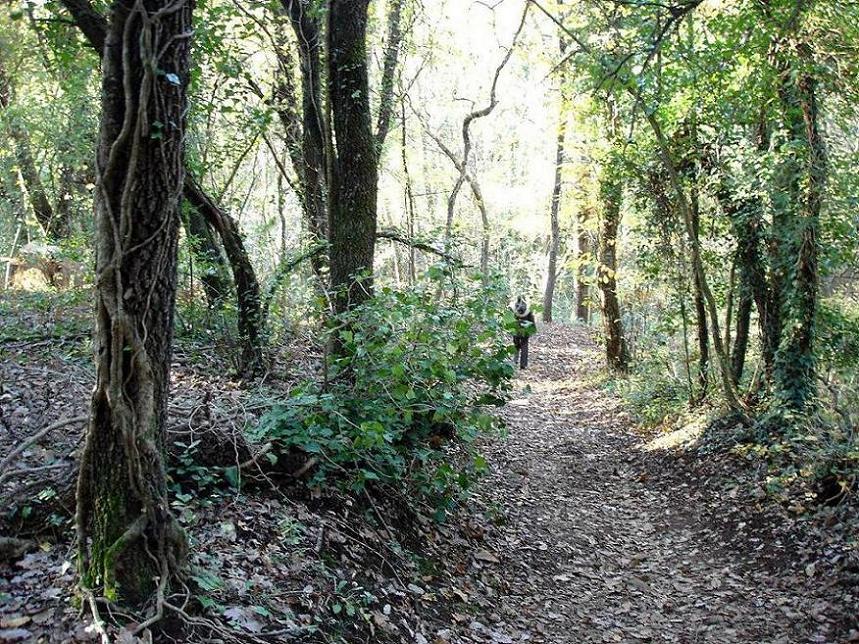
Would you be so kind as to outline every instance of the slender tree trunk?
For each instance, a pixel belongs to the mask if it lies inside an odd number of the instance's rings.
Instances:
[[[694,304],[696,319],[696,330],[699,354],[698,361],[698,381],[701,397],[706,396],[709,380],[709,347],[706,305],[704,300],[703,289],[700,275],[697,271],[693,273],[693,282]],[[700,218],[698,203],[697,191],[694,187],[691,194],[692,231],[695,238],[692,244],[699,244]]]
[[[74,221],[73,194],[75,184],[79,182],[80,178],[68,162],[62,162],[59,174],[59,179],[56,194],[54,210],[55,218],[63,232],[66,236],[71,235]]]
[[[327,158],[328,150],[326,130],[326,119],[322,91],[324,81],[322,56],[323,40],[319,13],[300,0],[283,0],[284,7],[288,13],[298,44],[302,85],[301,149],[302,153],[301,163],[295,167],[301,179],[304,206],[311,236],[316,240],[325,240],[328,236],[328,211]],[[314,271],[319,274],[325,264],[321,257],[313,260]]]
[[[546,284],[543,301],[543,322],[552,323],[554,294],[557,278],[557,261],[560,248],[560,236],[559,215],[563,176],[565,137],[567,123],[565,75],[562,73],[560,77],[560,93],[559,116],[556,145],[554,181],[550,207],[550,236]],[[567,49],[567,39],[562,35],[559,41],[560,54],[563,59]],[[563,0],[559,0],[558,4],[563,6]]]
[[[735,336],[732,351],[732,371],[735,384],[739,384],[743,374],[748,346],[750,331],[751,314],[754,302],[749,285],[741,279],[739,289],[740,295],[738,303]]]
[[[591,253],[590,236],[586,226],[591,214],[589,210],[583,209],[579,214],[577,220],[577,261],[576,288],[576,319],[587,324],[590,320],[589,285],[585,264]]]
[[[387,39],[384,56],[376,130],[376,136],[377,155],[381,156],[383,146],[390,128],[391,122],[394,116],[395,101],[394,92],[395,77],[403,36],[401,27],[402,11],[405,0],[389,0],[388,5],[387,28]]]
[[[461,130],[463,145],[462,157],[458,165],[460,171],[453,188],[448,196],[445,232],[445,246],[449,247],[454,222],[456,201],[463,184],[468,180],[468,169],[472,145],[470,129],[472,123],[476,120],[490,115],[498,104],[497,91],[498,82],[501,74],[511,57],[524,26],[531,2],[525,4],[517,29],[513,37],[511,45],[496,68],[490,90],[489,102],[485,107],[473,110],[467,114],[463,120]],[[481,264],[488,262],[488,239],[487,235],[488,223],[484,211],[480,212],[484,222],[484,232],[481,248]]]
[[[480,270],[485,279],[488,274],[491,235],[489,215],[479,182],[474,175],[467,170],[451,148],[446,145],[442,139],[427,128],[426,132],[453,164],[470,188],[481,219]],[[451,225],[453,220],[449,219]]]
[[[78,563],[85,590],[100,588],[106,597],[139,604],[159,587],[163,593],[182,568],[185,550],[185,537],[170,511],[163,454],[166,434],[167,401],[177,278],[177,243],[184,170],[184,137],[191,29],[191,3],[153,0],[145,5],[119,0],[112,5],[103,60],[102,114],[98,154],[98,182],[95,200],[96,234],[96,310],[95,345],[96,383],[92,398],[90,422],[81,459],[77,496]]]
[[[730,361],[722,340],[716,302],[707,282],[702,259],[700,243],[694,231],[691,205],[682,184],[678,170],[659,122],[654,113],[646,113],[645,117],[656,139],[659,156],[668,177],[676,198],[677,208],[691,246],[691,261],[694,274],[700,282],[700,286],[710,320],[713,343],[719,366],[720,379],[725,400],[732,409],[742,411],[744,407],[737,396],[732,375]],[[639,89],[629,85],[627,89],[637,102],[644,104]]]
[[[604,169],[600,182],[600,193],[602,209],[598,278],[598,284],[602,294],[602,313],[606,346],[606,355],[609,368],[613,371],[623,373],[628,371],[630,359],[627,342],[624,332],[617,292],[617,237],[621,214],[622,187],[616,176],[616,169],[610,167]]]
[[[329,7],[328,87],[334,127],[335,158],[331,159],[331,176],[329,214],[330,270],[336,312],[341,312],[368,299],[372,293],[372,278],[377,222],[377,186],[378,176],[376,144],[371,122],[366,53],[366,36],[368,0],[331,0]]]
[[[182,210],[182,222],[187,234],[190,238],[190,247],[198,268],[201,273],[200,277],[207,302],[210,308],[214,310],[222,307],[230,293],[231,283],[227,274],[227,267],[212,230],[208,225],[205,218],[197,208],[190,206]]]
[[[559,214],[562,185],[562,173],[564,161],[564,153],[566,122],[566,114],[563,97],[560,112],[557,136],[554,181],[550,209],[550,224],[551,228],[548,261],[547,278],[543,301],[543,322],[552,322],[554,293],[557,277],[557,261],[560,248],[560,237]],[[562,47],[562,52],[566,48]]]
[[[401,104],[401,157],[403,170],[405,179],[404,200],[404,207],[407,220],[406,228],[409,239],[414,239],[415,235],[415,208],[412,183],[407,154],[407,127],[405,101],[404,99]],[[409,284],[413,286],[416,282],[416,250],[413,245],[408,247],[408,266]]]

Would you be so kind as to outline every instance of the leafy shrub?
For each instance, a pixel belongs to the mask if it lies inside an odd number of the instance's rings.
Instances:
[[[427,498],[432,497],[442,512],[486,464],[473,448],[475,438],[498,427],[498,421],[489,408],[503,403],[513,371],[510,361],[509,322],[503,314],[506,299],[499,283],[483,285],[474,280],[461,284],[447,282],[449,275],[436,266],[417,285],[405,291],[382,287],[371,300],[330,322],[326,339],[340,348],[327,364],[327,382],[307,381],[293,391],[287,403],[266,416],[251,438],[275,442],[281,455],[297,449],[317,456],[320,465],[312,482],[318,484],[333,473],[353,489],[362,489],[368,481],[399,482],[403,480]],[[452,459],[443,446],[451,439],[465,446],[463,458]]]

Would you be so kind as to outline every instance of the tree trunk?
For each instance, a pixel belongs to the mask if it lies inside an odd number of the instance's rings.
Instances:
[[[402,11],[405,0],[389,0],[388,4],[387,29],[387,38],[384,55],[383,70],[380,86],[380,96],[377,117],[376,136],[377,155],[381,156],[382,149],[388,133],[394,113],[394,89],[395,77],[403,35],[401,27]]]
[[[368,299],[372,293],[372,275],[377,223],[377,187],[378,175],[376,145],[371,122],[366,53],[366,36],[368,0],[331,0],[329,7],[328,88],[333,120],[335,154],[332,160],[329,212],[330,274],[336,312],[342,312]]]
[[[739,289],[740,294],[737,311],[736,328],[731,360],[734,383],[739,384],[743,374],[749,339],[751,314],[753,306],[753,299],[750,287],[741,277]]]
[[[585,263],[591,252],[590,237],[586,227],[590,214],[589,210],[583,209],[579,214],[577,220],[577,263],[576,286],[576,319],[587,324],[590,320],[589,286]]]
[[[622,321],[617,293],[616,271],[617,267],[617,237],[621,214],[622,187],[615,174],[616,168],[609,167],[604,169],[600,182],[600,194],[602,205],[602,213],[598,275],[598,284],[602,294],[602,313],[606,346],[606,355],[609,368],[615,372],[624,373],[628,371],[630,358]]]
[[[76,523],[82,584],[87,592],[99,586],[105,597],[139,604],[158,589],[163,591],[180,571],[185,555],[185,536],[170,512],[163,455],[177,277],[177,243],[184,170],[184,138],[191,27],[191,4],[152,0],[145,5],[119,0],[112,6],[103,58],[102,112],[98,154],[98,185],[95,199],[96,283],[95,346],[96,382],[78,482]]]
[[[785,290],[782,313],[783,323],[782,335],[774,365],[774,391],[776,399],[780,404],[797,411],[804,411],[813,400],[815,389],[814,323],[817,308],[818,288],[818,237],[819,219],[827,171],[825,150],[819,126],[816,81],[810,73],[802,73],[797,80],[785,80],[796,85],[782,95],[788,99],[783,106],[790,131],[798,134],[801,127],[803,138],[795,139],[806,158],[795,157],[801,171],[797,204],[790,211],[794,214],[783,248],[785,252]]]
[[[302,143],[302,159],[296,170],[300,177],[305,211],[310,233],[314,240],[325,240],[328,236],[328,214],[327,210],[328,190],[327,180],[328,148],[326,132],[327,124],[322,95],[323,79],[322,51],[323,41],[319,15],[301,0],[283,0],[283,5],[289,16],[298,44],[302,85],[302,114],[301,121]],[[314,260],[313,266],[316,273],[321,274],[324,264],[321,257]]]
[[[221,239],[235,280],[241,348],[238,364],[240,372],[251,374],[259,370],[263,364],[263,343],[261,338],[259,285],[245,248],[237,225],[228,214],[223,212],[186,171],[184,181],[184,198],[200,212],[209,228],[217,231]],[[63,4],[71,14],[77,26],[85,36],[91,48],[103,59],[107,28],[107,23],[103,16],[93,9],[89,0],[62,0]]]
[[[560,246],[559,210],[562,187],[562,173],[564,161],[564,153],[566,122],[566,116],[562,97],[557,136],[554,181],[550,209],[550,220],[551,234],[549,247],[547,277],[543,301],[543,322],[552,323],[554,294],[557,276],[557,262]]]
[[[693,272],[693,281],[694,305],[696,316],[696,330],[699,353],[698,370],[698,381],[701,399],[706,396],[709,380],[709,349],[707,316],[701,280],[698,272]],[[700,216],[699,212],[697,190],[693,187],[691,195],[691,205],[692,229],[694,237],[693,244],[699,244]]]
[[[550,209],[550,237],[548,259],[547,276],[543,302],[543,321],[551,324],[553,317],[553,308],[554,294],[557,278],[557,260],[560,248],[559,210],[562,187],[566,125],[566,116],[565,75],[561,72],[560,81],[560,92],[559,118],[557,134],[554,180]],[[562,35],[559,40],[560,56],[564,58],[567,48],[567,39]],[[563,0],[559,0],[558,4],[563,6]]]
[[[404,207],[407,220],[406,225],[407,233],[410,239],[414,239],[415,235],[415,208],[412,184],[407,155],[407,124],[406,117],[405,100],[403,99],[401,103],[401,156],[403,171],[405,179],[404,198]],[[416,249],[411,245],[408,250],[408,265],[409,285],[415,285],[417,276],[416,273]]]

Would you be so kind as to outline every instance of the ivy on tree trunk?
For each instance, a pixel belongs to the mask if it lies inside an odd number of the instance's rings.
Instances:
[[[160,598],[181,570],[185,554],[185,536],[170,511],[164,462],[168,390],[177,281],[177,248],[180,204],[184,177],[184,140],[192,7],[190,0],[150,0],[145,3],[117,0],[111,8],[103,59],[102,112],[97,158],[98,179],[95,200],[96,287],[95,334],[96,382],[78,480],[76,521],[81,582],[86,593],[102,592],[107,598],[138,604],[157,591]]]

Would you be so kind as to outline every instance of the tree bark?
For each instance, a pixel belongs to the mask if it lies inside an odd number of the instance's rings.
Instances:
[[[112,6],[103,57],[102,113],[97,161],[98,179],[95,201],[96,237],[96,296],[95,343],[96,381],[78,482],[76,519],[80,572],[85,593],[98,588],[109,599],[120,598],[137,605],[159,589],[162,593],[180,573],[185,554],[185,536],[170,512],[164,463],[167,407],[176,290],[179,211],[184,172],[184,139],[192,8],[190,3],[152,0],[145,5],[118,0]]]
[[[606,167],[600,180],[600,193],[602,209],[598,278],[598,284],[602,294],[602,313],[606,346],[606,355],[608,367],[615,372],[624,373],[628,371],[630,360],[627,342],[625,336],[617,293],[616,273],[617,269],[617,236],[621,215],[622,186],[616,176],[616,168]]]
[[[366,52],[366,37],[368,0],[331,0],[329,7],[328,54],[328,88],[333,120],[334,155],[332,159],[329,212],[330,274],[336,312],[342,312],[368,299],[372,293],[372,278],[377,222],[377,188],[378,174],[376,144],[371,122]]]

